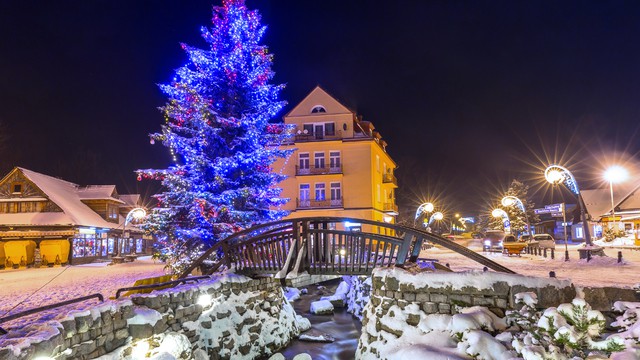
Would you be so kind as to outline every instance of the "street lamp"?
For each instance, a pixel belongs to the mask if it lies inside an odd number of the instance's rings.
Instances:
[[[507,195],[501,199],[501,204],[505,207],[511,207],[509,206],[517,205],[521,210],[524,214],[527,225],[527,228],[530,236],[533,237],[529,220],[526,210],[526,209],[522,201],[518,198],[514,196]]]
[[[502,209],[497,208],[492,211],[492,216],[498,218],[498,217],[502,218],[504,228],[506,233],[510,233],[510,223],[508,215],[503,209]]]
[[[123,232],[122,241],[124,241],[125,232],[127,223],[131,220],[139,220],[145,217],[146,215],[146,210],[142,208],[138,207],[137,207],[128,212],[128,213],[125,218],[123,226]],[[122,246],[120,246],[120,242],[118,242],[117,245],[117,250],[116,257],[120,257],[121,255]]]
[[[550,165],[545,170],[545,179],[550,183],[554,185],[565,184],[570,191],[576,195],[577,195],[579,204],[581,209],[581,215],[585,238],[586,246],[592,246],[591,237],[587,218],[586,207],[574,176],[565,168],[559,165]]]
[[[612,210],[613,224],[613,228],[617,230],[616,225],[615,208],[613,192],[613,183],[616,183],[624,181],[628,178],[628,173],[626,169],[620,166],[612,166],[606,170],[604,174],[604,178],[609,182],[610,188],[610,193]]]
[[[439,221],[443,219],[444,217],[443,213],[441,212],[434,212],[430,217],[428,222],[425,227],[427,228],[425,229],[429,229],[430,225],[436,220]]]
[[[433,203],[427,202],[425,202],[418,207],[414,218],[414,226],[415,226],[421,221],[417,221],[420,219],[425,216],[425,215],[433,212],[435,207],[434,207]]]

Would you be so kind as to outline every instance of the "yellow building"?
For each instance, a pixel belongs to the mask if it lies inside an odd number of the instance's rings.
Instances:
[[[318,86],[284,117],[284,123],[293,127],[294,134],[288,147],[296,150],[287,161],[280,160],[274,164],[274,171],[280,171],[289,177],[279,185],[284,189],[282,196],[291,200],[282,208],[291,211],[289,218],[334,216],[360,218],[393,223],[398,212],[395,197],[397,181],[394,175],[396,165],[385,149],[387,145],[371,122],[366,121],[343,105]]]

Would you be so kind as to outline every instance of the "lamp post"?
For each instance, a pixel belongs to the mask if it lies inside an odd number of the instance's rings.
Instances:
[[[628,174],[627,170],[620,166],[612,166],[606,170],[604,174],[604,178],[609,182],[610,187],[610,191],[611,203],[612,209],[611,209],[613,221],[613,228],[617,230],[616,227],[615,206],[613,192],[613,183],[616,183],[624,181],[628,178]]]
[[[426,215],[433,212],[435,207],[434,207],[433,203],[429,202],[425,202],[418,207],[414,218],[414,226],[417,226],[417,224],[423,221],[418,221],[420,220]]]
[[[590,247],[593,245],[591,241],[591,236],[588,223],[586,208],[581,194],[574,176],[565,168],[559,165],[549,165],[546,169],[544,174],[547,181],[554,185],[564,184],[569,190],[577,196],[581,211],[581,215],[586,245]]]
[[[531,230],[531,226],[529,220],[526,210],[526,209],[522,201],[518,198],[514,196],[507,195],[501,199],[501,204],[506,207],[511,207],[509,206],[517,205],[521,210],[524,214],[527,225],[527,229],[532,239],[533,235],[533,234]]]
[[[502,209],[497,208],[492,211],[492,216],[497,218],[498,217],[502,218],[504,228],[506,233],[511,233],[510,224],[509,218],[507,213]]]
[[[126,226],[128,222],[132,219],[135,220],[139,220],[145,217],[146,215],[146,210],[142,208],[138,207],[137,207],[128,212],[126,216],[123,224],[122,241],[124,241]],[[119,240],[116,244],[117,248],[116,255],[116,257],[121,257],[121,254],[122,246],[120,246]]]

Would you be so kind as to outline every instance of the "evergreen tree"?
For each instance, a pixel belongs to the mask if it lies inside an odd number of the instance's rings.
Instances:
[[[168,252],[172,269],[177,272],[196,257],[203,246],[208,247],[233,233],[260,223],[282,218],[287,212],[276,210],[288,200],[280,197],[281,189],[276,186],[285,177],[271,170],[271,166],[276,159],[288,157],[291,153],[278,147],[288,136],[284,126],[268,123],[285,104],[277,98],[284,85],[270,85],[274,73],[271,68],[272,56],[260,41],[267,27],[261,25],[259,12],[247,10],[243,0],[223,0],[222,7],[213,7],[212,28],[202,27],[201,34],[207,45],[206,50],[182,44],[190,62],[175,71],[172,83],[159,86],[169,101],[161,108],[166,118],[161,133],[150,134],[151,142],[159,141],[169,149],[176,163],[166,169],[143,169],[137,171],[139,180],[143,178],[161,180],[165,192],[156,195],[159,204],[149,217],[145,229],[156,235]]]
[[[521,200],[524,204],[529,221],[532,227],[539,221],[539,216],[534,212],[535,204],[528,196],[529,186],[515,179],[511,183],[509,188],[503,196],[513,196]],[[501,208],[508,214],[511,225],[511,232],[515,234],[523,232],[526,228],[526,220],[525,213],[520,208],[520,207],[514,204],[513,206],[498,206]],[[503,222],[501,218],[490,217],[487,228],[491,229],[500,230],[504,230]]]

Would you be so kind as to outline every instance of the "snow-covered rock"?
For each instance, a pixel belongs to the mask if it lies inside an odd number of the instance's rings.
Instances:
[[[333,304],[328,300],[321,300],[313,302],[312,302],[310,306],[310,312],[314,314],[321,315],[333,314],[334,308]]]

